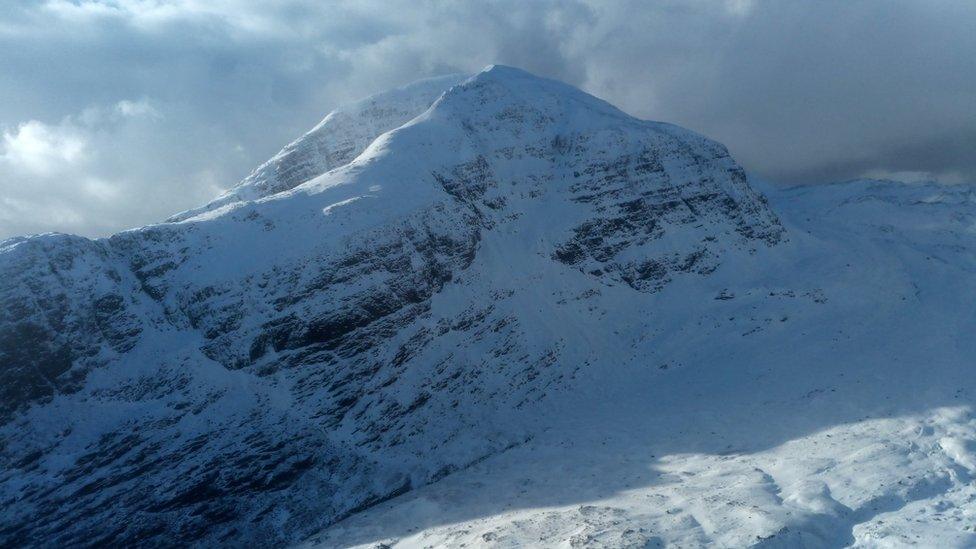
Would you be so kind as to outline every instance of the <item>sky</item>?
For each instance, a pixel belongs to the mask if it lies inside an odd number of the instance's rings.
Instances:
[[[0,14],[0,237],[51,231],[100,236],[157,221],[210,200],[343,103],[430,75],[476,71],[492,63],[512,65],[575,85],[639,117],[676,123],[722,141],[752,175],[781,185],[812,184],[862,177],[888,177],[905,180],[935,179],[949,183],[976,182],[976,2],[970,0],[702,0],[449,2],[445,1],[193,0],[2,0]]]

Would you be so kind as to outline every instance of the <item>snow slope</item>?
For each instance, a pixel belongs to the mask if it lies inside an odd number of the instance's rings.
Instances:
[[[98,240],[47,234],[0,243],[0,545],[281,545],[306,541],[322,545],[619,545],[836,546],[909,534],[942,543],[971,544],[969,476],[975,461],[969,412],[971,299],[973,188],[862,182],[770,192],[771,206],[721,145],[679,127],[638,120],[579,90],[508,67],[493,66],[470,78],[429,81],[341,110],[367,121],[340,125],[332,115],[223,198],[174,220]]]
[[[234,187],[204,206],[174,215],[169,221],[184,220],[226,205],[272,195],[295,187],[334,168],[347,164],[357,157],[380,135],[402,125],[423,112],[446,90],[466,79],[469,75],[453,74],[418,81],[406,86],[381,93],[339,108],[329,114],[310,131],[285,147],[269,160],[260,166]]]
[[[726,272],[666,288],[657,296],[657,319],[645,320],[659,335],[647,344],[644,364],[627,365],[582,385],[592,390],[574,392],[543,431],[528,443],[448,478],[351,517],[314,537],[311,545],[351,546],[381,543],[396,547],[446,546],[527,547],[971,547],[976,545],[976,416],[972,410],[976,389],[972,276],[976,267],[976,190],[973,186],[911,185],[888,181],[856,181],[768,192],[771,202],[791,234],[791,243],[763,253],[762,270]]]

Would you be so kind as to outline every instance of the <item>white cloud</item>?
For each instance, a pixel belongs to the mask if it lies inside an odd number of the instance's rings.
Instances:
[[[173,170],[170,154],[157,155],[157,151],[172,150],[179,134],[158,125],[166,119],[154,101],[143,98],[138,100],[125,99],[106,106],[91,106],[54,124],[31,120],[4,131],[0,143],[0,238],[17,234],[55,230],[97,236],[165,217],[178,209],[185,199],[202,202],[216,193],[214,171],[203,168],[203,175],[185,172],[178,166]]]
[[[755,5],[755,0],[724,0],[725,8],[732,14],[741,16],[746,15],[754,9]]]
[[[35,120],[20,124],[15,130],[3,132],[3,146],[0,155],[0,162],[15,170],[23,171],[31,174],[48,175],[56,173],[79,163],[83,160],[87,141],[83,134],[70,126],[50,126]]]
[[[152,105],[148,100],[144,98],[138,101],[122,100],[115,105],[115,111],[122,116],[131,117],[145,117],[153,119],[161,119],[162,115]]]
[[[110,201],[119,197],[121,193],[119,187],[115,184],[97,177],[89,177],[84,178],[81,184],[81,190],[89,196],[95,199],[103,201]]]

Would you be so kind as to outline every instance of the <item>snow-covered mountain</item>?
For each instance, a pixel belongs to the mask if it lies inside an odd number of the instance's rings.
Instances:
[[[330,113],[310,131],[284,148],[271,159],[257,168],[237,185],[204,206],[174,215],[168,221],[180,221],[226,205],[260,198],[291,189],[332,169],[347,164],[357,157],[379,136],[402,125],[425,111],[447,89],[471,75],[453,74],[418,81],[406,86],[381,93],[342,107]]]
[[[339,109],[221,198],[163,223],[97,240],[49,234],[0,242],[0,494],[0,544],[279,545],[307,540],[330,546],[374,543],[651,546],[655,543],[830,546],[860,540],[881,513],[898,513],[939,496],[926,525],[953,513],[963,521],[940,539],[966,542],[968,475],[976,472],[968,408],[971,312],[976,202],[972,187],[861,182],[771,192],[772,208],[721,145],[676,126],[638,120],[576,88],[495,65],[475,75],[428,80]]]

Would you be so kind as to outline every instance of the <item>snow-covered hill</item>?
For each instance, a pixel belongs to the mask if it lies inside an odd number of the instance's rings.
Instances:
[[[311,537],[328,546],[354,544],[651,545],[655,543],[832,546],[891,531],[935,535],[966,543],[970,466],[976,467],[968,412],[971,311],[975,203],[972,188],[861,182],[771,192],[772,208],[721,145],[672,125],[640,121],[572,87],[496,65],[476,75],[426,81],[337,111],[216,202],[159,224],[98,240],[47,234],[0,243],[0,502],[0,544],[288,544]],[[873,525],[886,512],[902,520],[960,518],[958,528]],[[934,505],[919,516],[912,505]]]

